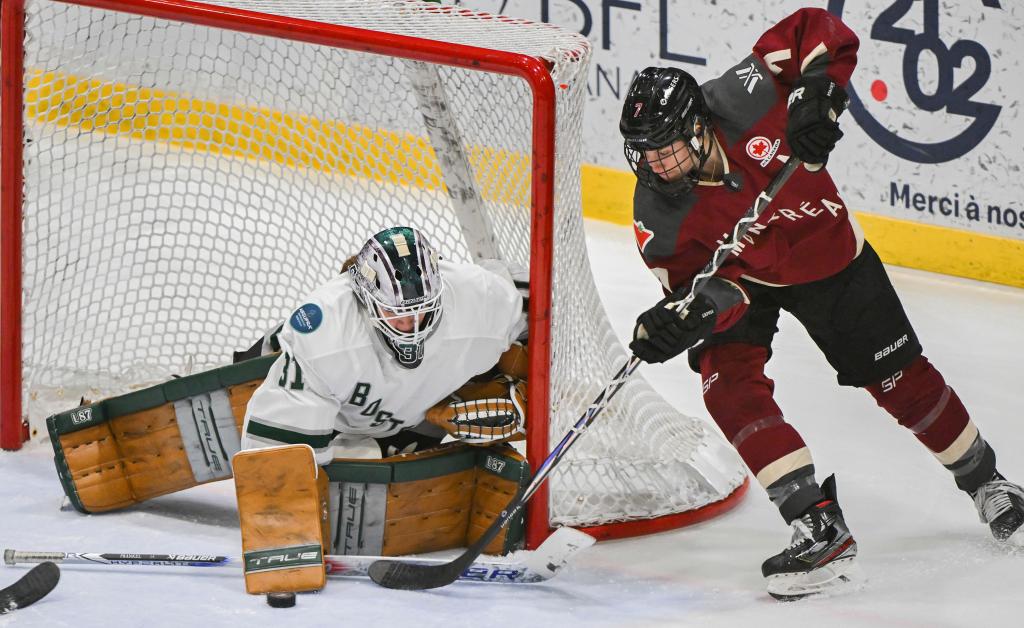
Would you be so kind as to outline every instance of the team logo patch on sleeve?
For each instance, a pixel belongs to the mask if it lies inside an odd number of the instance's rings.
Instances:
[[[299,333],[307,334],[316,330],[322,324],[323,316],[321,308],[315,304],[308,303],[303,305],[294,312],[290,319],[290,325]]]

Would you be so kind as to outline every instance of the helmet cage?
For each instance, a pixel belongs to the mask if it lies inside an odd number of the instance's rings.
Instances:
[[[441,289],[432,297],[413,304],[398,306],[390,305],[364,289],[362,294],[369,318],[374,327],[390,340],[397,344],[419,344],[426,340],[435,329],[440,319],[443,288],[443,283]],[[392,321],[413,317],[413,328],[409,331],[402,331],[393,325]]]
[[[666,143],[655,145],[648,141],[627,139],[623,144],[623,151],[630,166],[639,181],[654,191],[673,197],[679,197],[693,189],[699,179],[701,171],[711,156],[710,146],[705,145],[705,130],[702,119],[694,118],[693,132],[682,129]],[[644,154],[647,151],[658,151],[679,140],[683,140],[680,150],[686,150],[693,167],[677,179],[670,181],[652,170]],[[685,161],[677,157],[677,162]]]
[[[703,131],[698,135],[681,134],[667,145],[683,139],[681,146],[669,157],[674,157],[677,164],[685,160],[677,155],[680,151],[685,150],[693,166],[689,171],[682,173],[679,178],[671,181],[664,178],[652,169],[645,155],[645,151],[661,150],[665,146],[645,146],[641,148],[628,141],[624,142],[624,154],[633,172],[642,184],[654,190],[672,197],[678,197],[690,191],[698,183],[700,173],[710,155],[710,151],[703,146]]]
[[[444,287],[438,267],[438,254],[418,230],[405,227],[397,227],[382,231],[368,240],[361,250],[350,270],[357,296],[363,305],[367,316],[387,348],[391,350],[400,364],[407,368],[414,368],[422,362],[424,343],[436,329],[441,319]],[[396,326],[397,321],[410,318],[412,322],[411,328],[405,331]]]

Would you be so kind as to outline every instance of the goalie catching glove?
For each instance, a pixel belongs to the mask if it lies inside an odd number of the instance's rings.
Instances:
[[[426,414],[427,421],[443,429],[455,438],[472,445],[488,445],[511,440],[524,433],[526,415],[525,408],[525,382],[502,374],[489,381],[478,383],[472,382],[465,385],[445,400],[429,409]]]

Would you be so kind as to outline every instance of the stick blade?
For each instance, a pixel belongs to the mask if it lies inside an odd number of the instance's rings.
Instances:
[[[387,588],[405,590],[424,590],[446,586],[457,580],[463,570],[462,561],[458,560],[451,563],[437,564],[433,565],[408,563],[397,560],[377,560],[368,567],[368,575],[376,583]]]
[[[596,541],[594,537],[570,527],[559,527],[534,551],[525,553],[524,563],[530,568],[548,579],[553,577],[574,558],[577,553],[592,546]]]
[[[0,615],[28,606],[40,600],[55,588],[60,578],[59,568],[52,562],[43,562],[33,568],[15,583],[6,588],[0,590]]]

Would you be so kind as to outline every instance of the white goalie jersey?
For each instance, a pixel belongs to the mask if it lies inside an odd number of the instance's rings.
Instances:
[[[310,444],[320,465],[333,459],[336,447],[349,452],[348,444],[391,435],[424,422],[424,413],[470,379],[494,367],[502,353],[527,330],[523,300],[506,269],[498,262],[484,262],[485,266],[439,262],[445,286],[441,318],[435,331],[425,342],[423,361],[416,369],[402,368],[384,345],[359,302],[347,272],[314,291],[288,319],[278,337],[282,353],[248,403],[243,430],[242,449],[248,449],[296,443]]]

